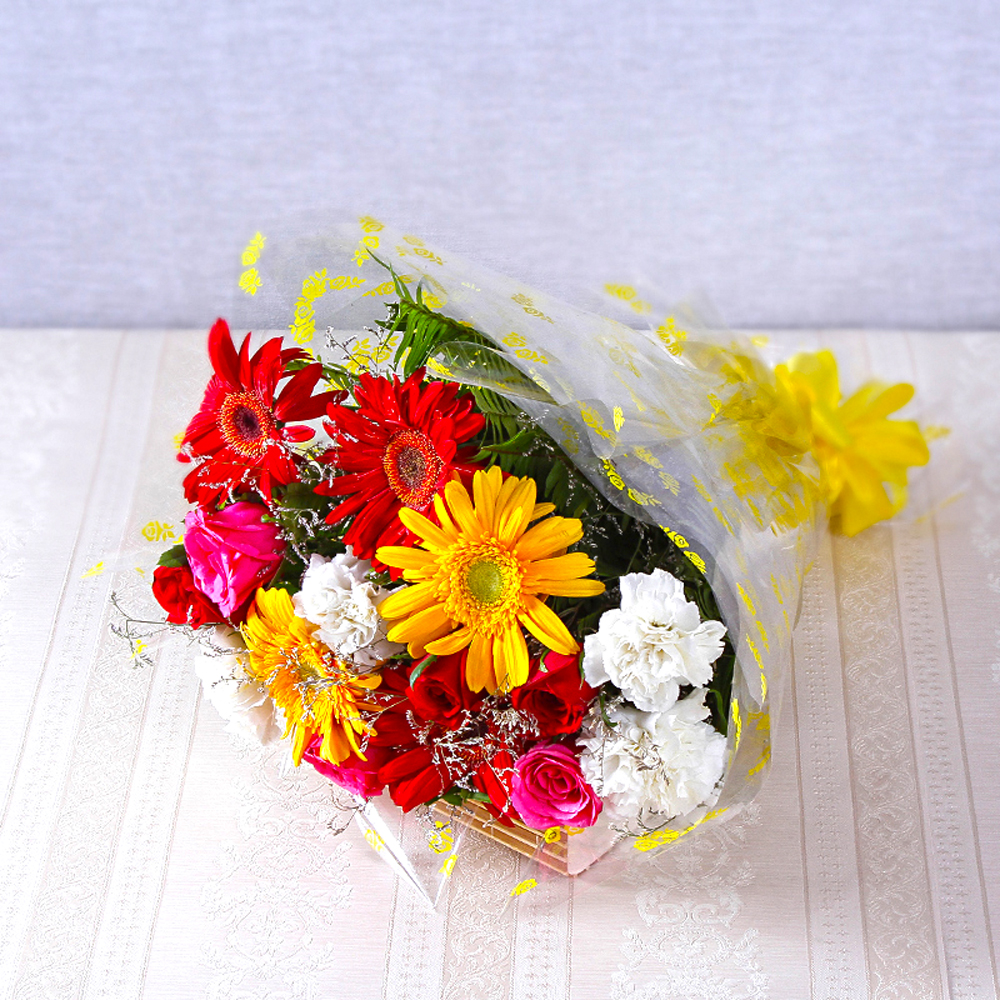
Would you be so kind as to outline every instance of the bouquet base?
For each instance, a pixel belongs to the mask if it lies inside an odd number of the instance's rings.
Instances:
[[[442,821],[473,830],[495,842],[518,853],[559,874],[573,876],[580,874],[610,850],[621,837],[602,820],[590,828],[554,827],[547,831],[533,830],[516,819],[511,827],[502,824],[480,803],[468,800],[461,806],[455,806],[439,800],[431,808],[432,814]]]
[[[496,842],[538,862],[554,871],[564,875],[570,874],[568,867],[568,847],[569,835],[564,828],[555,828],[548,832],[534,831],[515,819],[509,828],[493,817],[482,803],[468,801],[459,808],[438,800],[431,809],[435,815],[481,834]]]

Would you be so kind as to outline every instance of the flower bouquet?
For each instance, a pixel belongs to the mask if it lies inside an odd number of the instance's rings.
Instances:
[[[207,695],[237,728],[264,742],[287,738],[293,764],[313,766],[355,802],[367,839],[433,899],[455,866],[463,829],[476,829],[564,874],[578,874],[621,840],[640,853],[659,850],[702,824],[731,815],[753,797],[768,767],[771,723],[788,663],[801,583],[826,514],[837,528],[852,534],[903,506],[907,467],[928,461],[925,439],[915,423],[888,419],[913,389],[872,383],[842,401],[831,354],[802,355],[772,371],[748,340],[679,312],[642,328],[550,299],[364,219],[321,239],[275,241],[258,234],[243,254],[241,312],[265,328],[287,323],[291,336],[235,340],[221,319],[208,336],[213,374],[179,447],[189,512],[182,541],[162,555],[152,589],[170,624],[196,632],[202,646],[196,665]],[[398,809],[416,819],[400,834]]]

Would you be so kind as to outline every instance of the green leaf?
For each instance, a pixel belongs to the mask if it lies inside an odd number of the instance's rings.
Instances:
[[[561,485],[568,484],[568,473],[565,466],[562,462],[556,461],[553,464],[546,478],[543,493],[547,497],[552,498]]]
[[[295,481],[288,485],[279,507],[294,510],[305,510],[309,509],[326,511],[329,506],[328,498],[316,494],[311,486],[303,482]]]
[[[165,551],[160,557],[158,561],[158,566],[170,568],[189,565],[186,551],[183,544],[177,544]]]
[[[412,685],[417,680],[427,667],[437,660],[436,656],[432,654],[428,654],[413,670],[409,676],[409,684]]]

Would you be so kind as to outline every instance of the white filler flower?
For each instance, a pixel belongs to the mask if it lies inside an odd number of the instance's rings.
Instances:
[[[279,713],[267,690],[249,677],[245,669],[247,658],[246,648],[240,633],[220,624],[216,628],[210,644],[195,659],[195,672],[202,682],[205,695],[222,717],[228,721],[227,730],[264,744],[275,742],[282,736]]]
[[[664,711],[677,701],[680,685],[704,686],[710,681],[714,662],[722,652],[725,627],[718,621],[701,621],[697,606],[686,599],[682,583],[666,571],[657,568],[651,574],[630,574],[620,579],[621,607],[605,612],[600,619],[598,632],[585,638],[583,668],[587,682],[595,687],[610,680],[625,697],[644,712]]]
[[[351,661],[359,668],[372,669],[405,647],[386,641],[386,624],[377,610],[390,591],[375,586],[366,579],[372,565],[369,561],[356,558],[349,546],[346,553],[328,560],[314,554],[305,573],[301,590],[292,597],[296,613],[319,627],[317,637],[342,659]]]
[[[662,821],[686,814],[697,807],[708,803],[723,772],[726,747],[726,739],[706,721],[708,710],[704,703],[705,689],[697,689],[665,712],[645,713],[626,705],[615,706],[607,713],[613,728],[599,721],[590,734],[580,740],[583,750],[580,763],[584,775],[601,797],[611,819],[621,821]]]

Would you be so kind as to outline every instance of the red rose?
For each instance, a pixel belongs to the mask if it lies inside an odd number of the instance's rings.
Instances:
[[[222,623],[225,619],[218,607],[195,586],[192,572],[188,565],[172,566],[160,566],[155,570],[152,587],[153,595],[167,613],[167,621],[174,624],[186,624],[196,628],[202,625]]]
[[[480,791],[489,796],[489,803],[484,803],[489,812],[505,826],[513,826],[512,819],[518,817],[511,804],[511,790],[515,761],[513,756],[507,749],[501,748],[494,753],[491,759],[480,764],[472,778],[474,786]]]
[[[421,663],[416,664],[410,676],[417,675],[405,692],[411,704],[421,718],[439,723],[449,729],[455,729],[461,722],[462,712],[473,708],[482,702],[483,694],[471,692],[465,680],[466,649],[458,653],[434,659],[421,669]]]
[[[532,715],[538,722],[541,735],[546,736],[575,732],[579,729],[588,706],[597,693],[597,689],[591,687],[582,679],[579,668],[579,654],[567,655],[549,651],[533,669],[526,683],[513,691],[511,696],[513,707],[519,711]]]
[[[393,758],[379,769],[378,780],[388,786],[392,801],[406,812],[439,796],[452,787],[455,779],[441,761],[437,760],[432,749],[427,746],[418,746]]]
[[[374,722],[374,730],[369,739],[366,754],[371,760],[381,760],[376,779],[380,785],[387,786],[393,802],[406,812],[436,797],[452,787],[456,778],[435,756],[432,747],[434,736],[445,731],[435,724],[422,723],[408,698],[407,673],[403,669],[391,667],[382,670],[382,683],[370,698],[382,709]]]

